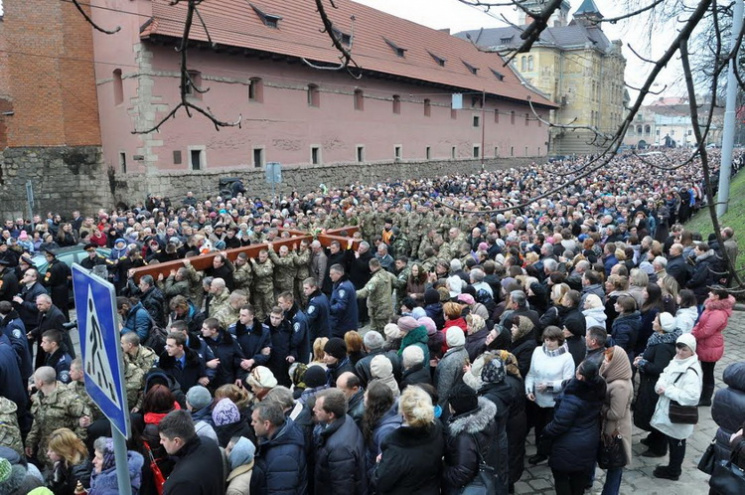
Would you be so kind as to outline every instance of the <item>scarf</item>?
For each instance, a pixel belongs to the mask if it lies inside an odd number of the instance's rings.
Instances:
[[[554,350],[551,350],[547,349],[545,342],[542,346],[543,352],[549,357],[557,357],[567,352],[568,352],[568,347],[566,343],[566,341],[562,346]]]
[[[181,408],[178,402],[174,402],[172,410],[164,413],[159,413],[151,412],[145,413],[144,418],[144,422],[147,424],[151,424],[158,425],[165,416],[170,412],[174,410],[180,410]]]
[[[677,339],[681,334],[681,329],[677,329],[672,332],[668,333],[664,333],[656,332],[652,334],[649,338],[647,343],[647,347],[650,347],[661,344],[668,344],[670,343],[675,344]]]

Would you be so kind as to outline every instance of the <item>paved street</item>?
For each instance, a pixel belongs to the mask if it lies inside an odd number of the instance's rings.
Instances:
[[[717,427],[710,415],[710,408],[700,408],[700,421],[696,427],[694,435],[687,441],[686,457],[681,478],[676,482],[654,478],[651,473],[658,464],[667,464],[667,458],[645,458],[640,455],[646,448],[639,442],[647,433],[634,426],[633,445],[633,458],[631,466],[624,471],[621,491],[622,495],[650,495],[678,493],[683,494],[708,494],[708,476],[697,469],[696,465],[700,457],[714,437]],[[735,311],[730,321],[725,337],[726,345],[724,358],[717,363],[715,371],[718,388],[726,386],[721,381],[722,372],[729,364],[745,359],[745,311]],[[526,469],[521,481],[516,484],[516,494],[554,493],[552,476],[547,464],[543,463],[537,467]],[[600,495],[604,479],[604,470],[597,469],[597,477],[591,493]],[[535,453],[531,431],[527,455]]]

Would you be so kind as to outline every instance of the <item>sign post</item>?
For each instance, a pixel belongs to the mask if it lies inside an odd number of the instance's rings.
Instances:
[[[103,413],[111,422],[116,464],[119,494],[131,495],[131,485],[127,462],[126,439],[131,435],[129,409],[127,401],[118,326],[115,290],[112,284],[78,265],[72,265],[74,299],[79,323],[80,340],[86,391]]]

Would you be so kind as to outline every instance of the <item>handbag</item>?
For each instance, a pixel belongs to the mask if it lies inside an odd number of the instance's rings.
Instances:
[[[676,401],[670,400],[668,416],[671,423],[680,424],[697,424],[698,420],[698,406],[682,406]],[[689,370],[691,370],[698,375],[695,369],[689,367],[684,372],[679,375],[673,383],[674,384]]]
[[[598,465],[601,469],[606,469],[624,467],[628,462],[622,436],[617,429],[610,435],[601,435],[597,461]]]
[[[152,473],[155,486],[158,495],[162,495],[164,490],[164,485],[166,481],[160,468],[157,463],[157,461],[154,457],[151,449],[147,441],[143,441],[143,444],[147,452],[150,464],[150,468]]]
[[[715,449],[716,439],[714,439],[709,445],[703,454],[697,465],[698,469],[703,472],[710,475],[713,473],[715,465]]]
[[[476,443],[479,460],[478,473],[470,483],[463,487],[459,493],[459,495],[492,495],[496,494],[496,489],[494,477],[494,468],[486,464],[483,458],[478,440],[476,436],[472,434],[472,437]]]
[[[713,491],[720,495],[739,495],[745,493],[745,471],[734,462],[738,457],[744,443],[741,439],[736,448],[732,449],[729,460],[723,460],[715,464],[714,469],[709,484]]]

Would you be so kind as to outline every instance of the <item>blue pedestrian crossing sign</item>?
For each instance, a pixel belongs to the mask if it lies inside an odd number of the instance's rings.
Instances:
[[[78,265],[72,265],[72,272],[74,297],[77,315],[86,391],[115,428],[127,439],[130,435],[130,417],[126,394],[119,334],[115,291],[112,284]]]

